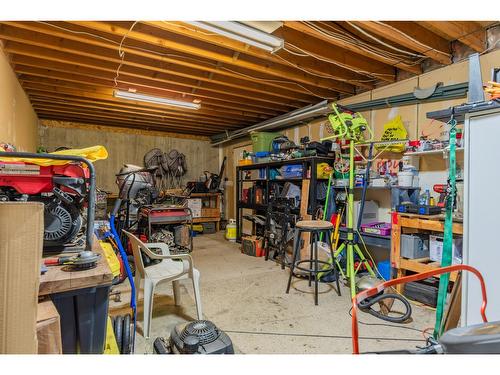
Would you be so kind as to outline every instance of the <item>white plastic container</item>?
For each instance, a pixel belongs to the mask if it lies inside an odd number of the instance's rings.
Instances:
[[[410,171],[400,171],[402,172],[398,172],[397,177],[398,175],[398,186],[408,187],[412,187],[413,186],[413,182],[414,172]]]

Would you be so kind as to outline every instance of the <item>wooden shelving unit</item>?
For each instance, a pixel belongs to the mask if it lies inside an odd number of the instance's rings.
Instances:
[[[391,266],[396,270],[398,278],[405,276],[407,271],[417,272],[418,273],[436,269],[440,267],[440,263],[431,261],[430,258],[408,259],[401,257],[401,236],[403,228],[410,228],[423,231],[444,232],[444,215],[417,215],[413,214],[393,213],[392,232]],[[463,225],[459,222],[454,222],[452,228],[453,234],[463,235]],[[457,273],[453,273],[449,276],[451,281],[455,281],[457,277]],[[397,289],[402,294],[404,286],[398,284]]]

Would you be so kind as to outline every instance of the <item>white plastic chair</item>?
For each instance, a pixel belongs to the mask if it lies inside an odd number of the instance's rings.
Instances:
[[[179,280],[190,278],[192,280],[197,311],[197,319],[202,320],[202,307],[199,289],[200,272],[193,267],[193,262],[192,258],[189,254],[171,255],[168,246],[164,243],[144,243],[134,235],[126,231],[123,231],[127,236],[131,242],[134,257],[135,267],[135,275],[134,280],[136,288],[136,304],[138,295],[140,288],[141,280],[144,280],[143,317],[143,331],[145,339],[149,339],[150,333],[152,315],[154,291],[157,284],[161,282],[172,282],[173,286],[175,305],[180,305],[180,289]],[[159,263],[145,268],[143,262],[141,251],[143,251],[149,258],[163,260]],[[150,250],[150,248],[159,248],[163,254],[160,255]]]

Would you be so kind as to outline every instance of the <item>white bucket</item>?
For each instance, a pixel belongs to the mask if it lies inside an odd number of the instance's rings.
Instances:
[[[400,171],[402,172],[398,172],[398,184],[399,186],[408,187],[412,187],[413,185],[413,181],[414,173],[411,171]]]

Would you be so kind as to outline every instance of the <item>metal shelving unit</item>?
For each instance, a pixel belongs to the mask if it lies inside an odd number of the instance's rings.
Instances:
[[[267,207],[267,200],[270,188],[270,184],[275,183],[290,182],[300,186],[305,179],[310,180],[309,197],[316,197],[318,181],[326,181],[329,179],[321,179],[317,178],[317,165],[324,162],[328,163],[332,166],[335,159],[334,157],[320,157],[316,156],[278,161],[274,161],[241,166],[236,166],[236,214],[237,236],[237,241],[240,241],[242,232],[243,209],[250,209],[265,214]],[[270,179],[270,170],[279,168],[286,165],[293,165],[298,164],[302,165],[303,177],[297,178]],[[253,204],[242,201],[243,183],[252,183],[252,185],[258,184],[263,190],[263,200],[261,204]],[[253,170],[261,170],[265,178],[253,178],[247,179],[243,178],[243,172]],[[317,208],[317,200],[310,198],[307,213],[311,214],[315,212]],[[297,208],[291,210],[299,214],[299,209]]]

